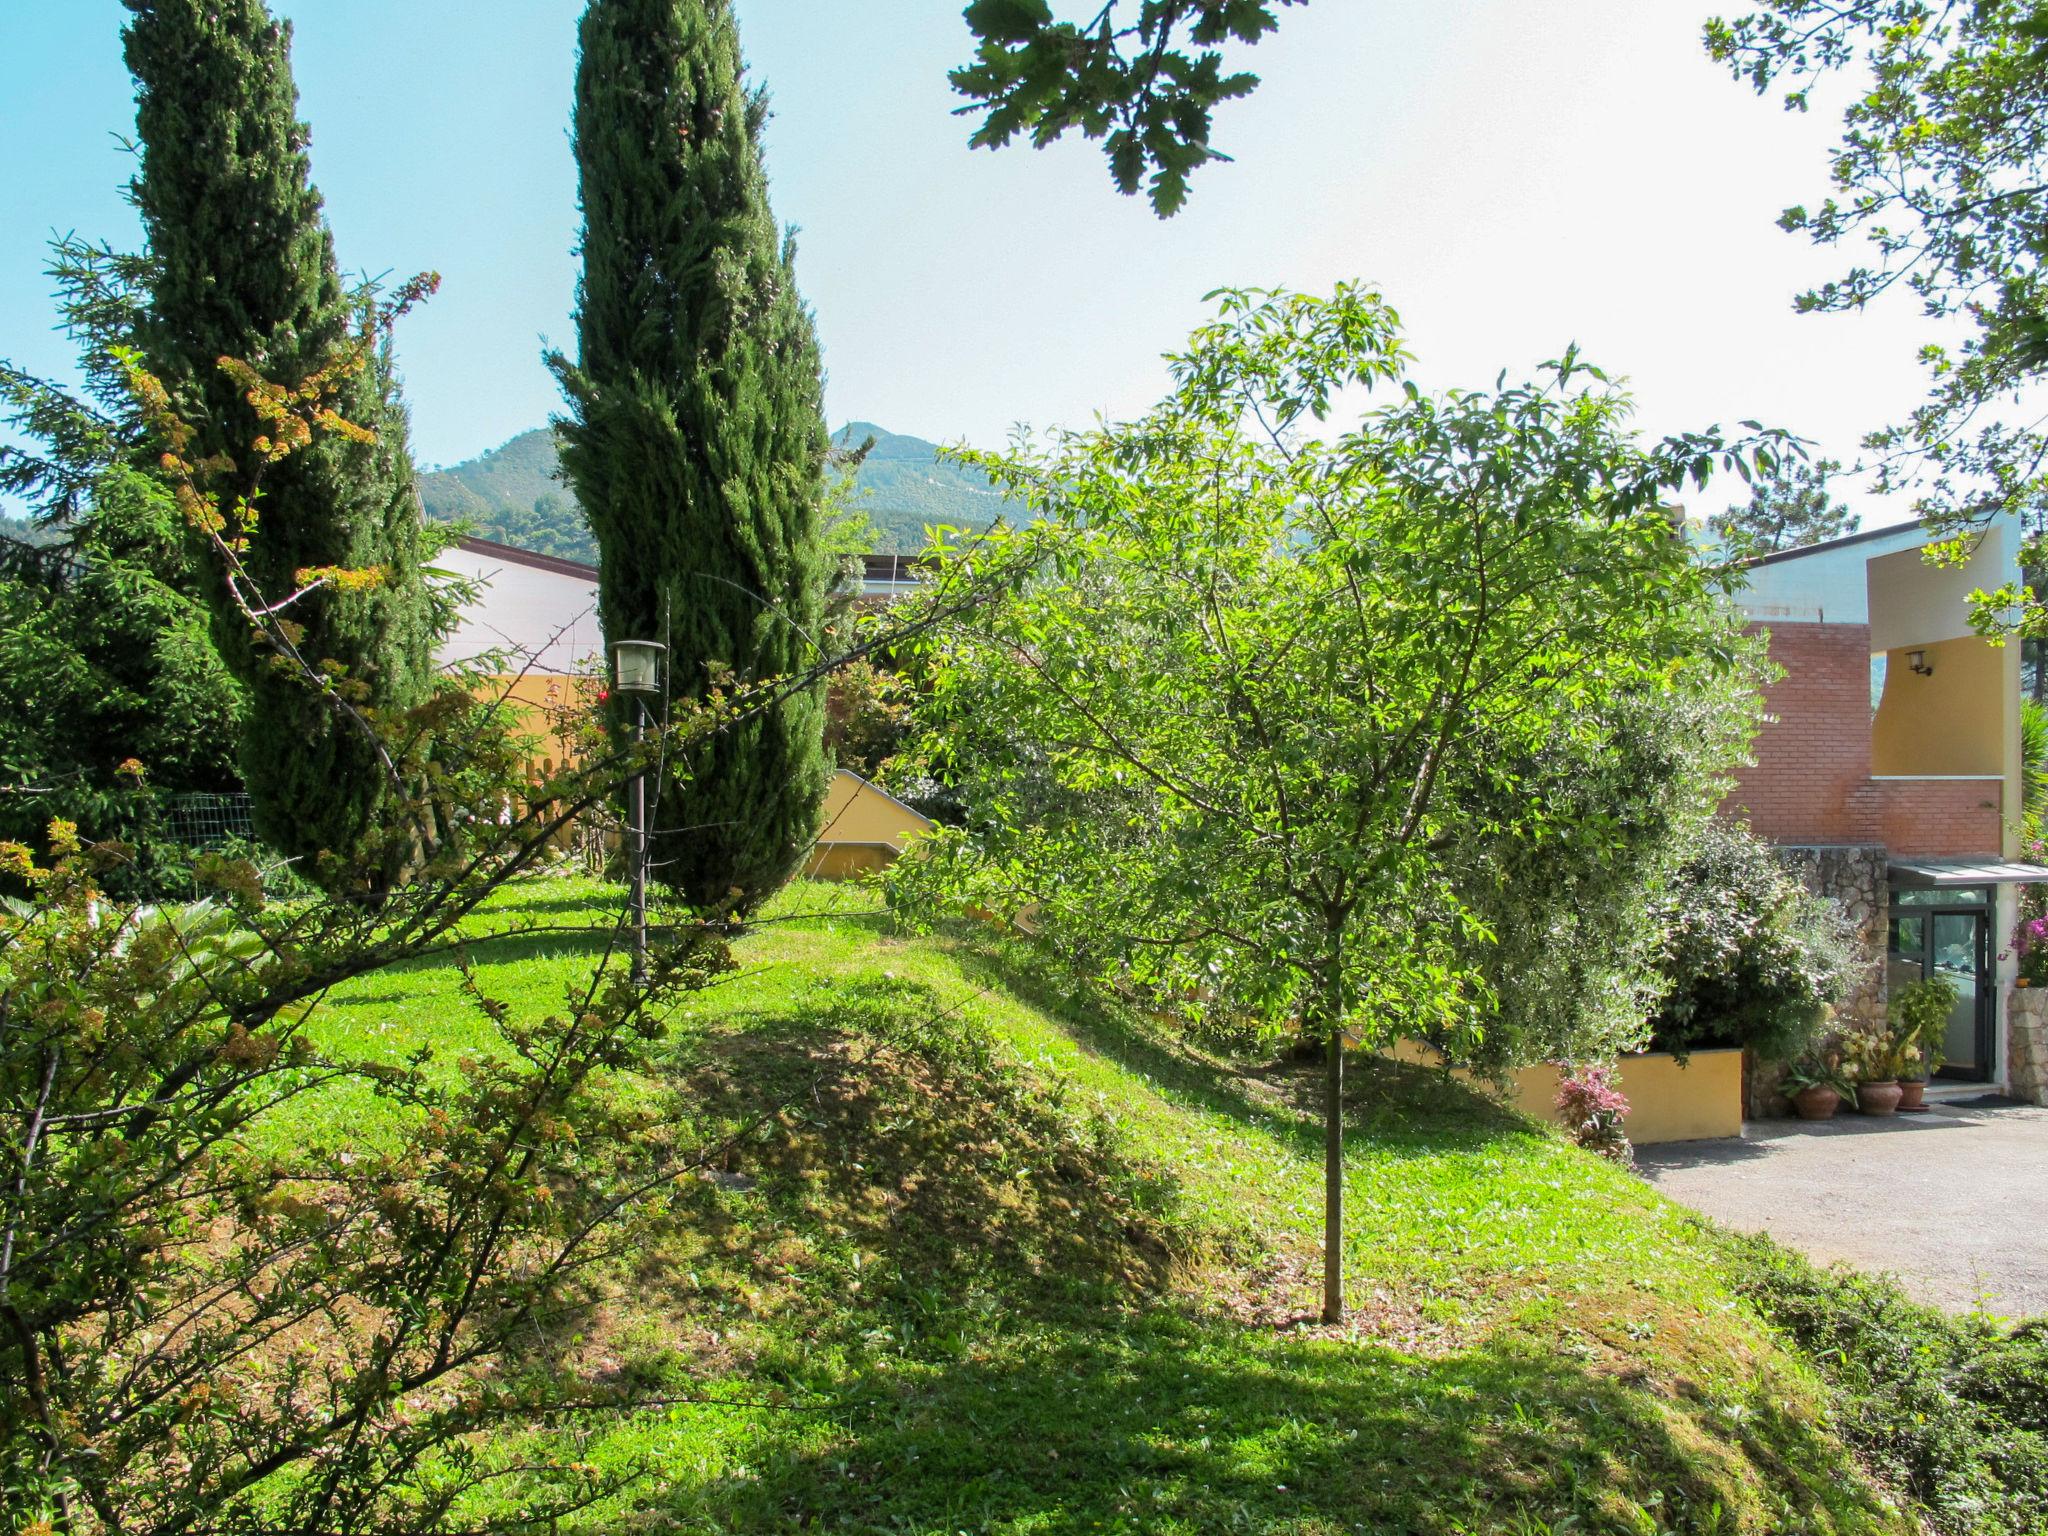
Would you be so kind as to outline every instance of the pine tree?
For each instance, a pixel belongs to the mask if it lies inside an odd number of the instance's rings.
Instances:
[[[1753,557],[1811,544],[1853,533],[1859,527],[1860,518],[1834,499],[1831,482],[1843,470],[1840,461],[1825,459],[1814,462],[1788,458],[1773,475],[1753,482],[1751,500],[1710,518],[1710,527],[1734,552]]]
[[[224,357],[247,363],[270,382],[294,386],[331,361],[350,336],[365,299],[344,286],[310,172],[308,127],[297,119],[288,27],[272,19],[261,0],[125,0],[132,14],[125,36],[127,63],[136,80],[141,169],[131,188],[148,237],[153,281],[139,339],[148,365],[169,390],[175,410],[198,430],[192,458],[218,453],[244,461],[263,426],[218,363]],[[374,445],[329,435],[266,470],[246,564],[258,591],[273,602],[292,591],[295,573],[309,567],[384,568],[384,582],[359,591],[319,591],[290,609],[302,655],[329,671],[372,720],[389,720],[433,689],[433,617],[421,570],[426,553],[403,414],[386,354],[343,386],[339,413],[376,433]],[[275,664],[229,601],[216,562],[206,560],[216,642],[251,694],[240,758],[260,837],[280,851],[309,860],[325,849],[349,860],[376,848],[389,779],[373,744],[301,680]]]
[[[829,563],[818,537],[827,439],[814,328],[794,284],[792,243],[776,228],[759,150],[766,100],[747,88],[729,0],[592,0],[582,22],[574,132],[584,215],[578,361],[552,357],[569,401],[562,460],[599,545],[601,619],[608,638],[666,640],[673,693],[682,698],[793,675],[814,662]],[[815,834],[827,767],[822,747],[822,689],[804,689],[708,741],[660,792],[653,874],[693,904],[750,910],[786,880]]]

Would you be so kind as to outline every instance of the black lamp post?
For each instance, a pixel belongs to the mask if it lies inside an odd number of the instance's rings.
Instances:
[[[649,849],[645,765],[637,762],[629,793],[630,821],[630,898],[633,920],[632,980],[637,985],[645,984],[647,971],[646,879]],[[647,696],[661,693],[661,669],[666,646],[658,642],[629,640],[614,642],[615,689],[634,696],[636,754],[644,742]]]

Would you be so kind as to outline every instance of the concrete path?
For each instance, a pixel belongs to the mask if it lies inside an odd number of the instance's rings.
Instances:
[[[1842,1261],[1867,1270],[1892,1272],[1916,1299],[1955,1311],[1981,1309],[2009,1318],[2048,1315],[2048,1108],[1941,1104],[1922,1114],[1877,1118],[1845,1112],[1828,1122],[1753,1121],[1742,1139],[1639,1148],[1639,1168],[1666,1195],[1739,1230],[1764,1232],[1820,1261]]]

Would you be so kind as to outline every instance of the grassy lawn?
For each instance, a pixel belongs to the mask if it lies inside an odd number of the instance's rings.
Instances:
[[[590,1530],[965,1532],[1817,1532],[1914,1530],[1860,1475],[1828,1427],[1821,1386],[1738,1298],[1717,1237],[1643,1184],[1428,1074],[1374,1063],[1357,1071],[1349,1159],[1352,1326],[1337,1336],[1315,1324],[1321,1172],[1314,1072],[1210,1057],[1078,991],[984,930],[898,938],[869,897],[844,887],[797,886],[739,950],[742,972],[679,1010],[668,1050],[708,1128],[775,1111],[717,1174],[680,1189],[632,1263],[611,1276],[570,1351],[577,1370],[679,1402],[529,1442],[523,1451],[647,1473],[625,1497],[590,1513]],[[494,1041],[443,964],[370,978],[337,996],[319,1027],[328,1047],[396,1060],[429,1041],[442,1071]],[[552,1010],[593,961],[587,941],[523,937],[476,944],[477,978],[518,1010]],[[512,893],[506,916],[615,903],[601,888],[556,882]],[[338,1093],[297,1112],[327,1127],[360,1123],[364,1105]]]

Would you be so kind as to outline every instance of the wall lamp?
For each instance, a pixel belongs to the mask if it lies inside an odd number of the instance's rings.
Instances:
[[[1932,676],[1935,668],[1927,662],[1925,650],[1913,650],[1908,653],[1908,659],[1911,671],[1917,675],[1926,676]]]

